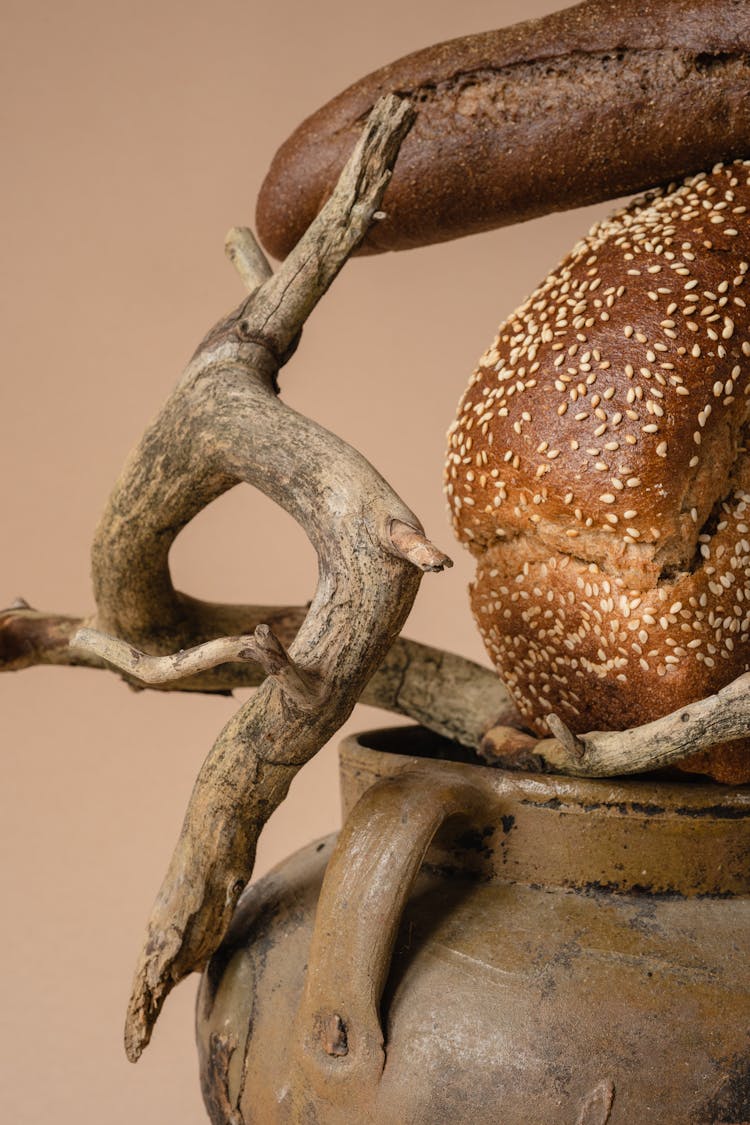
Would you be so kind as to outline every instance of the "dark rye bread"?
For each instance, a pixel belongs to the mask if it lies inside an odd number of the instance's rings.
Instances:
[[[365,252],[402,249],[445,240],[638,191],[750,152],[750,0],[587,0],[578,6],[507,28],[449,41],[404,57],[357,82],[302,123],[278,151],[260,191],[256,219],[259,236],[270,253],[280,258],[289,252],[327,198],[376,98],[389,91],[411,97],[421,110],[403,146],[384,201],[385,220],[373,226],[363,247]]]
[[[530,725],[545,734],[544,715],[554,711],[576,732],[623,728],[649,721],[710,694],[750,668],[750,336],[750,162],[720,166],[667,191],[649,193],[592,230],[501,328],[471,379],[449,437],[446,485],[457,533],[478,559],[471,604],[490,655]],[[690,760],[686,767],[731,783],[750,782],[750,748],[736,742]]]

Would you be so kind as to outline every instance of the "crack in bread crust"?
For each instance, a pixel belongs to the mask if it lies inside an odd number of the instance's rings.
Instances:
[[[279,149],[258,195],[257,224],[262,240],[276,257],[288,253],[330,191],[361,124],[378,97],[389,90],[411,98],[420,113],[405,143],[385,198],[385,220],[374,225],[360,249],[365,253],[407,248],[447,240],[559,210],[623,196],[725,160],[748,156],[750,149],[750,108],[747,93],[750,58],[750,13],[746,4],[727,0],[588,0],[581,4],[508,27],[443,42],[402,57],[362,78],[307,118]]]

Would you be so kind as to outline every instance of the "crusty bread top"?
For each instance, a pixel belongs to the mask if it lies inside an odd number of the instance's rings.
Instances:
[[[345,129],[365,116],[380,95],[393,91],[409,92],[427,90],[475,71],[480,72],[526,63],[547,61],[564,55],[635,49],[647,50],[678,49],[709,55],[720,53],[747,53],[749,43],[750,5],[744,0],[583,0],[576,5],[513,25],[435,44],[397,59],[357,81],[306,120],[316,120],[326,133]]]
[[[375,100],[391,91],[412,98],[421,112],[404,144],[383,204],[388,217],[371,228],[364,245],[365,251],[408,248],[631,192],[725,159],[746,156],[750,132],[747,64],[750,57],[750,0],[587,0],[579,5],[524,23],[431,46],[402,58],[362,78],[303,121],[277,152],[258,197],[256,221],[260,238],[272,254],[282,258],[308,226],[330,192]]]
[[[691,178],[674,190],[651,192],[595,227],[504,326],[473,376],[450,434],[447,487],[457,532],[478,555],[496,540],[531,530],[547,547],[597,563],[605,572],[621,574],[633,590],[651,588],[661,575],[691,569],[714,508],[732,489],[732,475],[744,442],[750,387],[750,315],[746,304],[750,255],[750,162],[737,162]]]

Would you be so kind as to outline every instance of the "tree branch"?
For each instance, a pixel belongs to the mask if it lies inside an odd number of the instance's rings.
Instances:
[[[398,148],[415,111],[392,95],[378,103],[333,195],[287,261],[206,337],[178,386],[128,462],[112,495],[94,541],[92,560],[98,629],[129,642],[131,663],[146,664],[132,650],[164,654],[193,644],[183,598],[172,588],[168,552],[179,531],[206,505],[237,482],[250,482],[283,507],[303,526],[319,557],[317,592],[287,651],[268,633],[255,631],[253,654],[271,673],[220,734],[197,779],[178,844],[152,914],[135,979],[126,1027],[126,1048],[132,1060],[143,1050],[167,993],[187,973],[202,968],[222,938],[240,892],[250,876],[260,828],[285,795],[295,772],[339,729],[399,633],[416,594],[422,569],[439,569],[449,561],[425,538],[419,521],[364,458],[344,442],[276,398],[277,370],[295,348],[304,322],[364,234],[379,206]],[[264,269],[253,260],[250,240],[236,234],[229,239],[245,282],[253,286]],[[403,524],[413,535],[402,557],[394,547],[390,529]],[[195,653],[185,658],[197,675],[207,675]]]
[[[747,737],[750,733],[750,673],[745,673],[713,695],[649,723],[620,732],[594,732],[583,735],[573,735],[557,716],[548,716],[547,721],[556,734],[556,738],[535,740],[529,737],[524,743],[513,743],[518,733],[500,725],[487,731],[479,752],[489,763],[507,768],[541,768],[580,777],[600,777],[635,774],[675,765],[686,758],[720,744]]]
[[[398,519],[392,519],[387,533],[395,554],[409,561],[423,571],[439,571],[447,567],[452,567],[453,563],[448,556],[434,547],[420,530]]]
[[[225,252],[237,271],[248,291],[252,294],[272,276],[272,268],[250,228],[244,227],[232,227],[227,235],[225,242]]]
[[[38,611],[25,604],[23,608],[13,606],[0,611],[0,672],[18,671],[32,666],[51,665],[80,666],[110,671],[114,663],[131,688],[230,694],[234,689],[260,686],[266,674],[260,664],[250,657],[239,663],[206,664],[202,671],[188,673],[182,668],[179,678],[144,683],[136,674],[135,667],[108,661],[106,655],[95,646],[73,646],[73,637],[83,629],[104,636],[96,612],[84,618]],[[141,640],[150,657],[173,654],[187,639],[187,647],[191,648],[221,639],[227,634],[252,634],[259,625],[267,624],[282,644],[288,647],[294,639],[307,611],[305,607],[247,606],[204,602],[176,592],[177,605],[181,606],[179,623],[174,634],[155,625],[151,633]],[[136,647],[129,642],[117,641],[128,649]]]
[[[473,749],[478,749],[486,730],[499,724],[521,722],[506,688],[492,670],[463,657],[398,636],[362,691],[359,702],[410,718],[441,735]],[[81,627],[98,631],[95,615],[85,619],[25,610],[0,610],[0,672],[47,664],[79,666],[111,671],[112,665],[101,652],[70,647],[71,638]],[[288,649],[307,612],[305,607],[243,606],[206,603],[178,594],[185,604],[188,621],[178,632],[188,638],[189,649],[224,637],[253,633],[260,623],[267,623]],[[135,671],[114,662],[130,687],[168,691],[192,691],[227,694],[238,688],[258,687],[266,676],[262,667],[251,659],[238,662],[231,659],[187,676],[182,666],[180,678],[148,683],[139,680]],[[164,635],[151,638],[149,648],[164,647]],[[121,641],[129,651],[134,646]],[[535,744],[535,738],[520,735]],[[171,658],[173,648],[163,654]]]

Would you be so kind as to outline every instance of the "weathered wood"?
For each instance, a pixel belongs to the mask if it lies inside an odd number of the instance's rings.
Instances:
[[[67,665],[109,670],[113,665],[92,646],[84,649],[71,644],[79,630],[91,630],[101,635],[101,623],[96,613],[81,617],[44,612],[25,605],[0,610],[0,672],[18,671],[36,665]],[[151,634],[139,639],[149,657],[157,657],[218,640],[228,635],[253,633],[259,625],[267,624],[285,648],[291,644],[307,611],[302,607],[232,605],[203,602],[176,591],[177,616],[174,631],[164,630],[156,621]],[[260,686],[266,674],[259,664],[250,659],[202,669],[189,675],[183,673],[179,679],[147,684],[125,668],[120,668],[123,679],[133,688],[230,694],[236,688]]]
[[[254,293],[272,274],[272,268],[250,228],[244,227],[232,227],[227,235],[225,242],[225,251],[244,283],[249,293]]]
[[[513,743],[514,732],[504,725],[487,730],[479,752],[490,764],[511,768],[536,768],[581,777],[600,777],[635,774],[675,765],[684,759],[716,745],[746,737],[750,734],[750,673],[744,673],[717,693],[647,724],[619,732],[594,732],[583,735],[573,735],[557,716],[551,716],[557,737]]]
[[[240,307],[208,333],[172,395],[129,459],[113,491],[93,542],[92,565],[97,612],[71,647],[71,635],[80,622],[14,606],[0,617],[1,661],[6,670],[41,662],[102,664],[101,638],[94,639],[91,628],[125,640],[130,648],[130,677],[139,663],[154,673],[153,658],[227,635],[228,607],[210,607],[179,594],[172,585],[167,556],[177,533],[208,503],[239,482],[250,482],[291,513],[306,531],[318,555],[320,580],[308,611],[279,610],[281,628],[271,632],[269,619],[252,621],[254,670],[245,667],[243,681],[269,673],[254,696],[226,726],[198,776],[174,855],[155,905],[136,974],[126,1028],[126,1051],[135,1060],[147,1042],[165,997],[182,975],[202,967],[221,940],[240,892],[251,874],[259,829],[285,795],[293,775],[338,729],[398,636],[418,588],[421,571],[442,569],[450,561],[427,540],[418,520],[363,457],[343,441],[279,401],[277,374],[297,345],[303,323],[365,233],[378,208],[400,145],[415,113],[409,104],[390,95],[377,105],[331,199],[295,250],[273,276],[248,231],[235,230],[228,239],[231,256],[251,293]],[[187,656],[192,683],[218,690],[199,658]],[[244,606],[244,631],[256,611]],[[153,655],[137,658],[136,647]]]
[[[290,667],[294,667],[281,643],[267,624],[259,624],[252,634],[219,638],[171,655],[155,656],[142,652],[126,642],[94,629],[81,627],[71,639],[71,651],[80,649],[83,653],[98,656],[102,661],[119,669],[147,685],[168,684],[232,661],[253,661],[259,664],[265,674],[271,676],[286,673]]]
[[[172,587],[168,552],[179,531],[207,504],[238,482],[251,482],[300,522],[318,554],[319,578],[315,595],[287,651],[261,631],[254,653],[272,674],[225,727],[198,776],[178,843],[153,911],[136,973],[126,1026],[126,1048],[131,1059],[139,1057],[168,992],[187,973],[202,968],[224,934],[237,899],[251,873],[259,830],[286,794],[294,774],[339,728],[399,633],[417,591],[421,571],[441,569],[449,560],[426,539],[418,520],[362,456],[337,437],[282,403],[276,395],[278,370],[297,346],[303,323],[365,233],[378,207],[401,141],[413,118],[413,108],[395,96],[379,102],[329,202],[277,273],[270,276],[246,232],[234,232],[229,241],[243,279],[253,290],[238,310],[208,333],[173,394],[130,458],[105,510],[91,551],[98,628],[147,651],[159,637],[188,648],[184,601]],[[89,652],[79,636],[76,652]]]
[[[135,1060],[146,1045],[167,993],[185,974],[204,966],[225,932],[236,902],[252,871],[258,834],[300,767],[336,732],[359,698],[410,716],[465,745],[480,746],[487,759],[517,767],[524,762],[585,777],[638,772],[676,761],[713,744],[745,736],[750,725],[750,677],[743,676],[716,696],[637,730],[576,736],[552,717],[556,738],[537,740],[515,728],[515,710],[494,673],[455,656],[397,638],[417,591],[421,571],[440,570],[451,561],[428,541],[417,519],[362,456],[330,432],[287,407],[277,398],[277,372],[297,347],[303,324],[374,219],[413,109],[396,98],[385,98],[375,109],[331,199],[293,252],[274,275],[246,227],[230,231],[226,249],[251,294],[207,334],[174,392],[127,462],[97,530],[91,554],[97,612],[87,619],[39,613],[20,603],[0,613],[0,671],[50,663],[104,667],[117,661],[131,684],[144,674],[160,689],[221,691],[250,684],[260,689],[225,726],[198,777],[174,854],[153,911],[136,974],[126,1028],[127,1054]],[[290,513],[306,531],[319,557],[319,582],[310,608],[209,605],[175,591],[168,566],[169,549],[183,527],[210,502],[242,481],[253,484]]]
[[[159,685],[173,683],[182,677],[196,675],[219,664],[237,660],[256,662],[266,676],[275,677],[284,691],[302,707],[309,710],[317,704],[317,687],[315,678],[296,665],[278,638],[267,624],[258,624],[253,633],[235,637],[223,637],[168,656],[151,656],[114,637],[90,628],[80,628],[71,640],[71,649],[99,657],[102,661],[115,666],[142,684]]]
[[[455,654],[398,636],[361,692],[359,702],[410,718],[441,735],[473,749],[478,749],[488,728],[499,729],[497,723],[519,723],[517,712],[508,692],[493,670]],[[267,673],[251,659],[232,660],[186,675],[182,666],[180,678],[148,683],[138,678],[134,663],[111,661],[92,644],[83,651],[70,644],[79,628],[96,629],[96,615],[83,619],[24,609],[0,610],[0,672],[47,664],[82,666],[104,670],[116,668],[131,688],[230,694],[235,688],[259,687]],[[178,635],[189,637],[189,648],[254,632],[260,624],[267,623],[284,646],[289,648],[307,611],[302,607],[248,606],[207,603],[176,594],[190,608]],[[151,638],[147,655],[151,658],[166,647],[168,660],[172,660],[172,650],[162,635]],[[535,744],[536,740],[516,730],[514,734]]]

